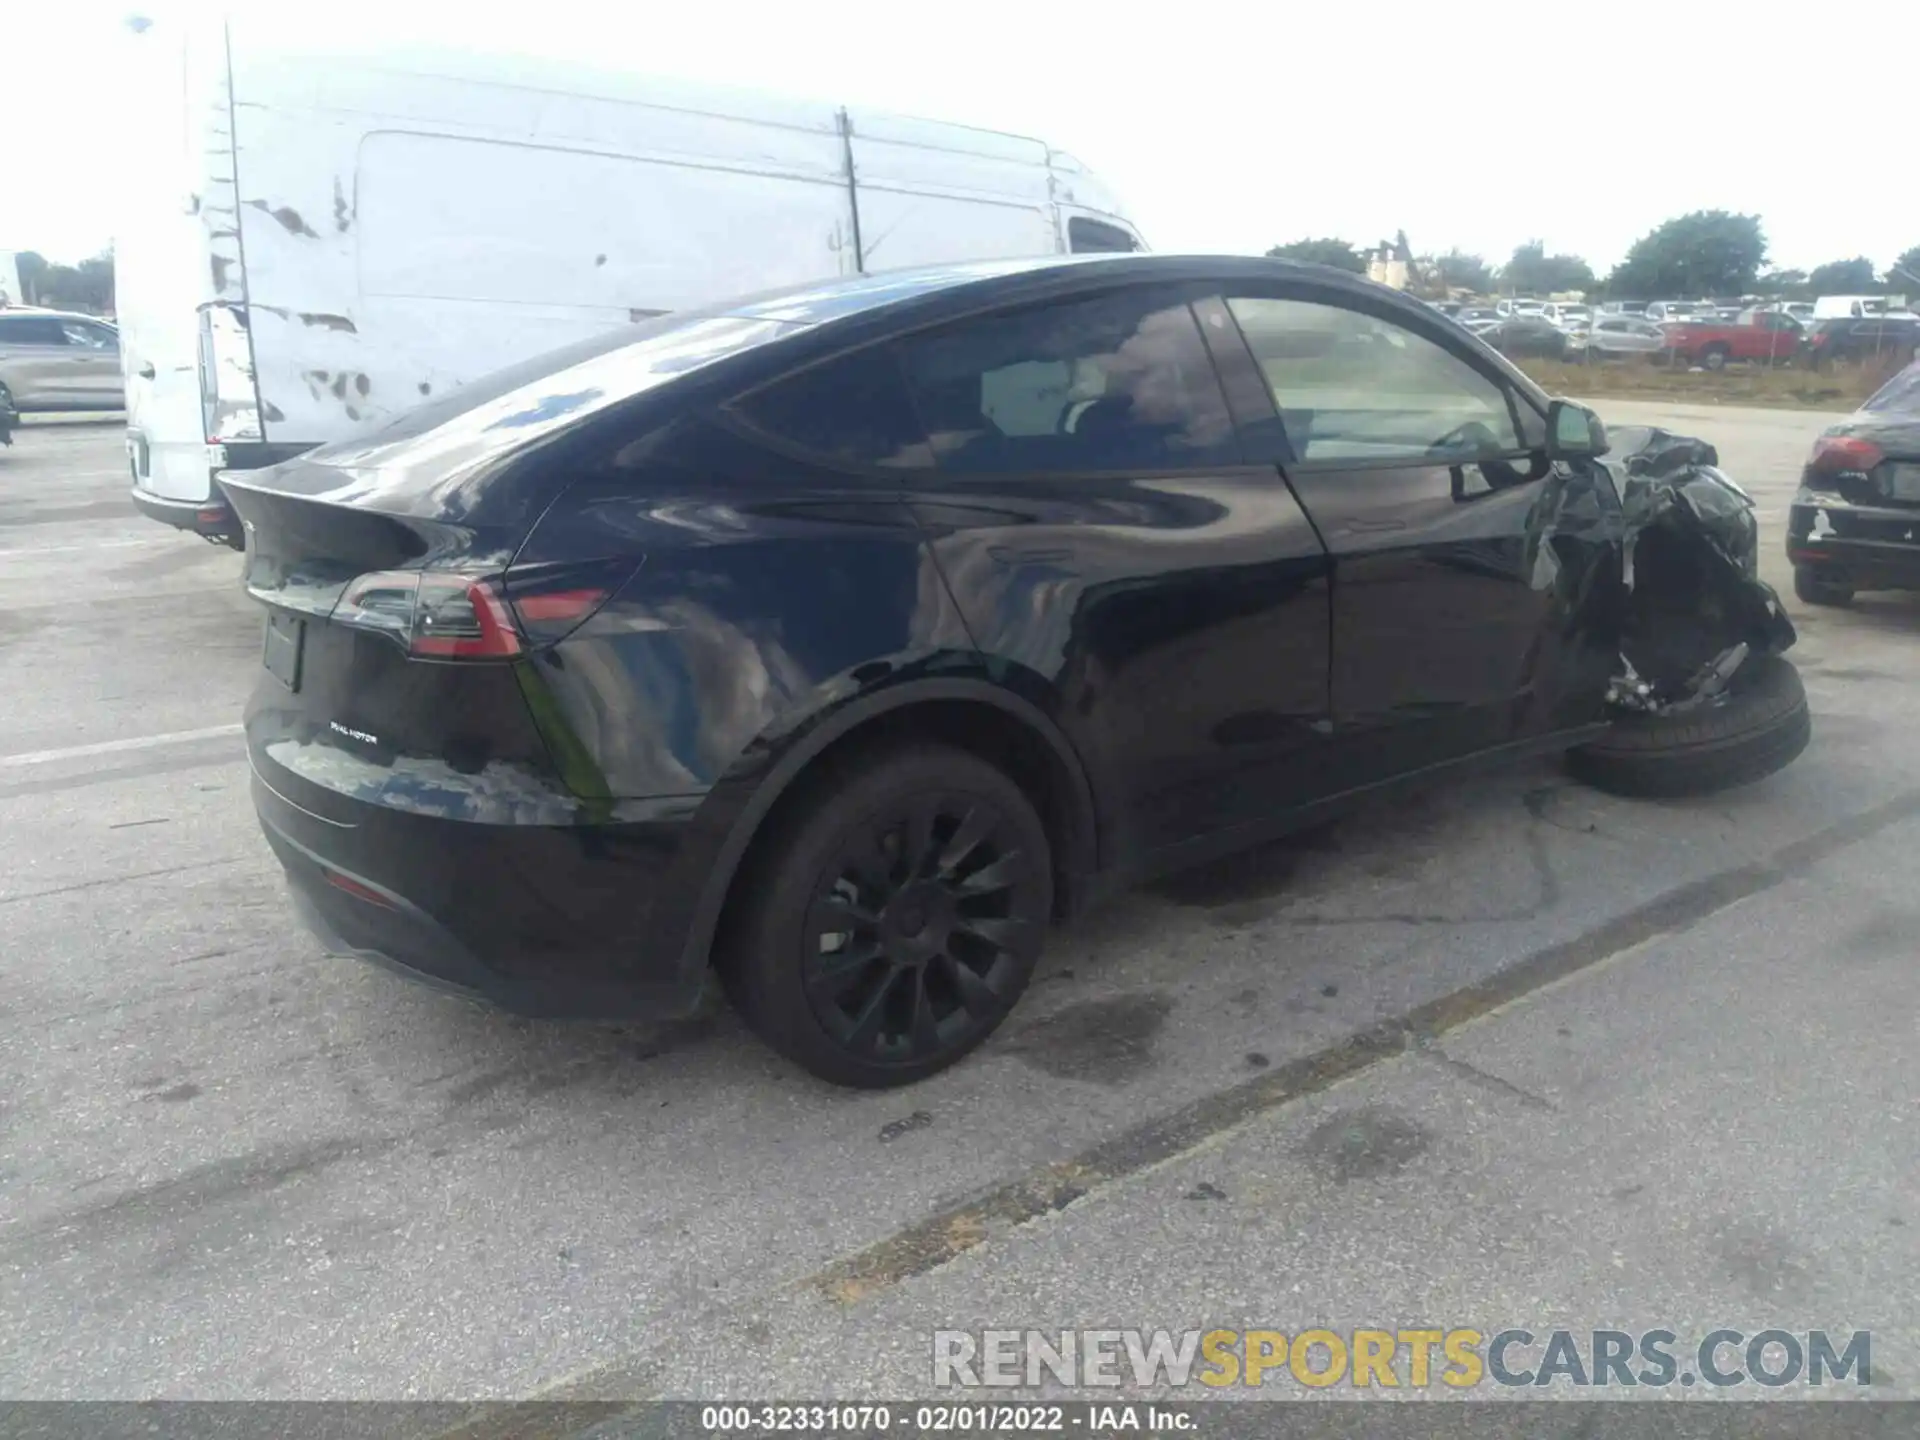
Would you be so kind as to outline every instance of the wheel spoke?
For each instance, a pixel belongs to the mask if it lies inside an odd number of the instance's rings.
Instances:
[[[976,1019],[985,1018],[997,1012],[1001,1007],[998,995],[979,973],[951,954],[943,952],[934,961],[950,980],[961,1004],[968,1014]]]
[[[849,1030],[846,1041],[848,1048],[858,1050],[870,1048],[879,1031],[884,1015],[887,1001],[904,971],[894,966],[879,983]]]
[[[870,931],[878,927],[878,916],[861,904],[839,893],[830,893],[817,897],[809,921],[809,932],[814,936],[842,931]]]
[[[912,999],[909,1031],[913,1052],[918,1055],[927,1055],[939,1047],[939,1037],[927,984],[927,970],[923,967],[916,967],[912,979]]]
[[[843,952],[818,955],[807,968],[805,978],[806,987],[814,993],[830,999],[837,999],[846,991],[850,983],[882,956],[882,949],[876,941],[856,941]]]
[[[923,797],[916,801],[904,824],[903,839],[906,879],[912,880],[932,873],[937,857],[935,848],[934,831],[939,813],[938,801],[931,797]]]
[[[961,914],[954,919],[954,930],[966,934],[1004,951],[1012,948],[1022,933],[1029,929],[1029,922],[1018,917],[977,917]]]
[[[943,879],[952,880],[961,865],[973,854],[992,831],[994,817],[985,807],[976,805],[969,808],[953,835],[946,843],[939,858],[937,874]]]
[[[894,888],[893,865],[881,846],[882,836],[878,833],[868,833],[847,853],[846,864],[864,892],[861,899],[870,904],[891,894]]]
[[[1024,858],[1020,850],[1011,850],[954,885],[955,894],[965,899],[1007,890],[1018,880]]]

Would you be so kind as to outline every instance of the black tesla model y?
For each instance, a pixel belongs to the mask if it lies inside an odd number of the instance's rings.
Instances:
[[[1049,925],[1116,882],[1269,838],[1386,783],[1494,756],[1565,749],[1599,781],[1666,794],[1756,778],[1805,745],[1806,711],[1769,591],[1695,530],[1621,554],[1657,474],[1605,459],[1606,431],[1426,306],[1347,275],[1274,261],[1134,256],[974,265],[848,280],[662,317],[491,376],[361,439],[223,480],[247,535],[246,586],[267,610],[262,672],[245,720],[257,810],[304,918],[329,946],[537,1015],[672,1018],[719,982],[759,1034],[813,1073],[855,1086],[904,1083],[950,1064],[994,1031],[1027,985]],[[1709,579],[1745,600],[1703,604]]]

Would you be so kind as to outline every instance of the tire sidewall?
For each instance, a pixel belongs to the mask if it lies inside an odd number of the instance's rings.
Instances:
[[[1651,715],[1622,713],[1603,737],[1568,752],[1567,763],[1576,777],[1617,794],[1655,797],[1709,793],[1757,780],[1782,768],[1804,749],[1810,736],[1810,716],[1798,671],[1782,656],[1761,656],[1743,666],[1723,703],[1691,711]]]
[[[994,1033],[1026,989],[1041,951],[1053,900],[1052,859],[1044,825],[1023,793],[1002,771],[964,751],[941,746],[913,746],[878,755],[853,769],[835,767],[777,828],[755,873],[745,914],[729,934],[720,969],[729,994],[751,1027],[774,1048],[820,1078],[843,1085],[877,1088],[909,1083],[951,1066]],[[848,839],[907,794],[933,792],[970,798],[994,807],[1038,861],[1031,899],[1042,923],[1009,957],[1015,966],[1004,990],[1005,1005],[998,1018],[951,1048],[930,1057],[889,1063],[847,1054],[821,1022],[806,991],[802,965],[805,918],[827,869],[838,860]]]

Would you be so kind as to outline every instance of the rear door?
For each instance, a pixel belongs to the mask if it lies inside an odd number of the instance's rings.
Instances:
[[[1328,599],[1325,554],[1303,512],[1272,465],[1247,462],[1188,293],[1136,287],[974,317],[903,342],[898,353],[927,442],[931,466],[906,473],[907,493],[973,644],[1011,687],[1051,698],[1059,722],[1115,804],[1121,854],[1157,851],[1222,830],[1262,825],[1323,788],[1318,757],[1326,742]],[[1210,320],[1224,331],[1231,325],[1214,301]]]
[[[69,318],[62,321],[62,329],[69,347],[68,382],[72,403],[77,407],[116,411],[124,407],[125,399],[118,334],[113,328],[98,321]]]
[[[1555,580],[1565,557],[1542,537],[1543,418],[1514,391],[1497,366],[1443,326],[1354,295],[1277,284],[1230,294],[1229,304],[1278,409],[1286,447],[1278,459],[1332,557],[1331,705],[1341,788],[1443,762],[1585,721],[1575,711],[1605,685],[1580,683],[1587,662],[1558,607]]]
[[[23,409],[62,409],[70,384],[69,365],[72,360],[60,318],[50,314],[0,315],[0,379],[12,392],[16,405]]]

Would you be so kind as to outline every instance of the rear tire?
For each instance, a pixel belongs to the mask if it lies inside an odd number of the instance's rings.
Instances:
[[[778,819],[733,891],[740,908],[723,934],[718,957],[723,986],[750,1027],[772,1047],[819,1078],[851,1087],[881,1088],[914,1082],[955,1063],[993,1033],[1025,989],[1040,953],[1052,907],[1052,861],[1045,827],[1019,787],[999,769],[963,750],[922,743],[858,756],[823,771]]]
[[[1807,747],[1812,729],[1802,682],[1792,664],[1776,655],[1748,661],[1735,675],[1722,702],[1693,711],[1670,715],[1622,714],[1603,737],[1567,753],[1567,767],[1575,777],[1606,791],[1629,796],[1668,797],[1708,793],[1756,781],[1781,769]]]
[[[1823,578],[1818,571],[1809,566],[1799,565],[1794,567],[1794,593],[1799,600],[1811,605],[1842,607],[1851,606],[1855,596],[1855,588],[1844,583]]]
[[[1716,344],[1709,346],[1700,353],[1700,363],[1706,371],[1717,372],[1725,369],[1730,359],[1730,353],[1726,346]]]

